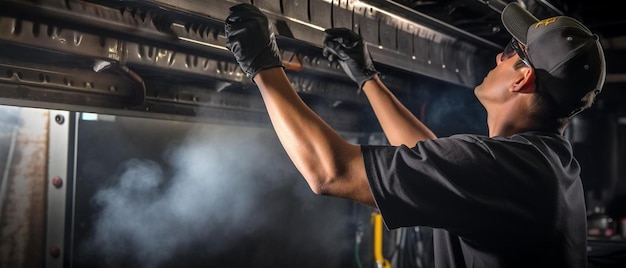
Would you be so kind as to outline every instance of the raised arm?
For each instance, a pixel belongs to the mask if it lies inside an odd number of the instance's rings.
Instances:
[[[338,61],[341,66],[349,77],[358,84],[359,88],[365,93],[384,132],[391,145],[399,145],[404,144],[410,147],[414,145],[419,141],[436,138],[433,132],[429,129],[408,110],[384,84],[379,78],[378,73],[375,69],[369,52],[361,37],[349,29],[343,28],[333,28],[325,31],[324,48],[324,54],[331,61]]]
[[[247,4],[240,4],[231,8],[231,14],[226,20],[226,28],[227,46],[236,58],[243,71],[250,76],[259,88],[274,128],[282,144],[288,155],[315,193],[345,198],[375,207],[366,177],[360,146],[348,143],[305,104],[292,87],[282,67],[280,56],[273,33],[266,17],[254,6]]]
[[[419,141],[436,138],[435,134],[420,121],[412,112],[407,109],[383,83],[378,76],[363,83],[362,90],[366,95],[379,122],[385,134],[391,145],[397,146],[403,144],[412,147]]]

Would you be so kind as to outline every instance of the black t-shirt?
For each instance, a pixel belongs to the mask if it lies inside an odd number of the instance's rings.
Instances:
[[[579,164],[573,157],[570,143],[558,133],[526,132],[507,137],[488,137],[476,135],[459,135],[420,142],[412,149],[405,146],[362,146],[366,170],[371,190],[388,229],[412,226],[429,226],[434,228],[435,267],[586,267],[586,213]]]

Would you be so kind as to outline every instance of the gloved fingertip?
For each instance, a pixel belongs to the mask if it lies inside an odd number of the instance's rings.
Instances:
[[[255,6],[247,3],[242,3],[230,7],[229,12],[230,10],[230,14],[227,18],[228,21],[235,21],[251,16],[262,14],[260,10]]]
[[[332,39],[333,43],[340,45],[342,44],[344,39],[340,36],[336,36]]]

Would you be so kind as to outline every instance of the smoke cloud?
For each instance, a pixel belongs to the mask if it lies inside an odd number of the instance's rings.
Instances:
[[[449,88],[441,88],[435,93],[428,91],[420,92],[428,101],[424,119],[427,126],[433,130],[438,136],[443,137],[461,133],[487,134],[486,115],[486,111],[475,96],[473,90],[469,90],[464,88],[451,87]]]
[[[186,140],[177,144],[173,144],[164,153],[168,167],[148,159],[128,159],[120,168],[120,177],[114,183],[96,193],[92,201],[98,212],[94,220],[93,235],[82,247],[103,267],[213,267],[225,262],[230,267],[262,267],[278,264],[300,263],[299,267],[316,266],[332,267],[338,265],[350,245],[343,243],[349,235],[345,229],[350,222],[347,201],[313,195],[280,146],[272,130],[249,129],[244,127],[212,127],[194,129]]]

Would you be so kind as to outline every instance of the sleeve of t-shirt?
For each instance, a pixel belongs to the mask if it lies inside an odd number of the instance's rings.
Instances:
[[[450,137],[420,142],[413,148],[405,146],[362,146],[362,150],[367,174],[372,193],[388,229],[410,226],[429,226],[437,228],[443,228],[461,233],[474,231],[476,225],[485,228],[497,227],[523,217],[533,207],[525,207],[527,197],[520,194],[520,198],[508,196],[517,191],[531,191],[523,188],[534,187],[523,180],[529,176],[533,176],[532,172],[519,177],[514,176],[503,181],[502,176],[523,172],[523,170],[502,171],[508,167],[523,168],[538,164],[531,160],[536,157],[526,155],[530,150],[517,150],[528,145],[501,146],[497,144],[488,144],[491,140],[468,135],[458,135]],[[511,198],[518,198],[512,203]]]

